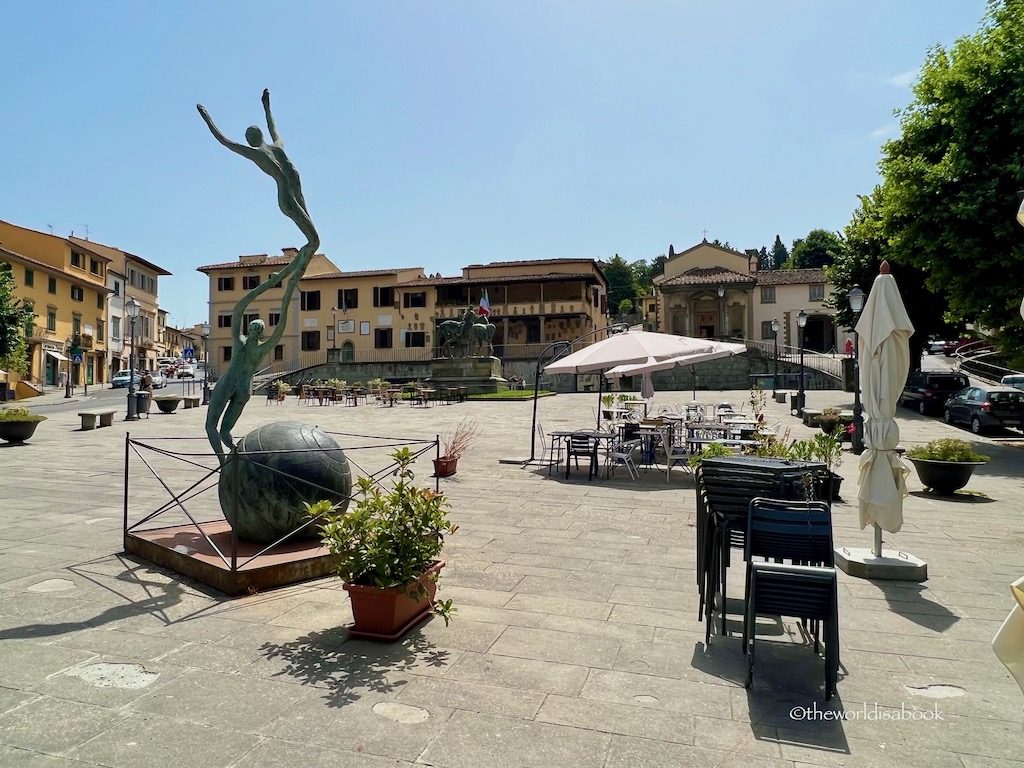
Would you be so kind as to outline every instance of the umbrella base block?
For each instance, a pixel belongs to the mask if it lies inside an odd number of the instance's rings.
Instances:
[[[922,582],[927,580],[927,562],[905,552],[882,549],[882,557],[877,557],[871,548],[837,548],[834,553],[836,567],[852,577],[867,579]]]

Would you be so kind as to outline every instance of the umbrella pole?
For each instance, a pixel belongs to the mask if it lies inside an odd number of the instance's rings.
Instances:
[[[882,530],[877,523],[873,524],[874,532],[874,548],[873,552],[876,557],[882,557]]]
[[[601,423],[602,389],[603,385],[604,371],[602,370],[598,372],[598,399],[596,411],[597,423],[596,427],[599,432]]]

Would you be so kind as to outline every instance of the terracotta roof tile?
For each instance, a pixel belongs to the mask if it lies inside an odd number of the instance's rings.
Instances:
[[[407,271],[419,270],[419,267],[409,267],[407,268],[400,268],[354,271],[341,271],[329,272],[305,277],[306,280],[335,279],[342,279],[354,277],[366,277],[392,275]]]
[[[756,278],[754,274],[739,273],[723,267],[694,267],[678,275],[669,278],[655,279],[656,284],[660,287],[671,286],[694,286],[728,284],[754,284]]]
[[[787,269],[767,270],[756,273],[756,278],[758,285],[777,285],[823,283],[828,282],[822,268],[806,268],[804,269]]]
[[[465,268],[484,267],[503,267],[518,266],[541,265],[575,263],[588,263],[597,264],[597,260],[588,258],[559,258],[547,259],[525,260],[499,261],[482,264],[470,264]]]
[[[113,260],[118,259],[122,256],[127,260],[134,261],[152,270],[162,276],[170,276],[172,273],[145,259],[122,249],[71,236],[66,239],[73,244],[91,251],[105,258]]]
[[[499,285],[507,283],[540,282],[552,282],[578,280],[590,282],[598,282],[598,277],[596,273],[590,272],[564,273],[557,272],[525,275],[511,275],[467,278],[459,276],[451,277],[425,278],[399,283],[394,287],[407,287],[437,285]]]

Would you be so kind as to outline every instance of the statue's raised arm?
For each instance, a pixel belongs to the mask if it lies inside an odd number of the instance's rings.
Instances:
[[[197,109],[204,120],[213,136],[223,145],[235,152],[251,160],[255,160],[256,150],[248,146],[229,140],[216,126],[205,107],[201,104],[197,104]]]
[[[262,97],[262,101],[264,109],[269,132],[273,142],[279,146],[283,146],[283,142],[277,132],[275,124],[272,115],[270,105],[270,98],[269,89],[264,89]]]

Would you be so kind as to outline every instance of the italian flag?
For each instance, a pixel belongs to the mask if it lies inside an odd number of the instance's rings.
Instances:
[[[486,289],[485,287],[482,291],[478,311],[478,315],[485,317],[488,317],[490,313],[490,306]]]

